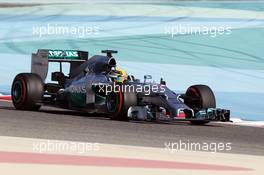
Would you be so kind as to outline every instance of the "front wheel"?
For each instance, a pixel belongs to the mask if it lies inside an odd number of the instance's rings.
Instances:
[[[216,108],[216,102],[214,94],[210,87],[209,87],[205,85],[194,85],[190,87],[186,91],[184,103],[189,107],[195,111],[198,111],[204,109],[212,108]],[[199,120],[193,120],[195,121],[191,121],[190,120],[191,124],[199,125],[203,125],[207,123],[209,123],[209,121]]]
[[[137,97],[136,93],[130,92],[124,92],[118,91],[120,92],[111,92],[107,95],[106,100],[106,106],[108,113],[109,117],[113,120],[128,121],[128,109],[132,106],[138,105],[137,104]]]
[[[40,104],[42,101],[44,90],[44,86],[42,80],[37,74],[27,73],[21,73],[16,76],[13,82],[11,92],[13,105],[14,105],[16,109],[21,110],[38,110],[41,106]]]

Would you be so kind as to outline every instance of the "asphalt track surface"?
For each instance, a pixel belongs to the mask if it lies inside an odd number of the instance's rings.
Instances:
[[[11,103],[7,102],[0,102],[0,136],[8,136],[34,138],[87,142],[94,142],[111,144],[156,147],[165,147],[164,142],[175,142],[179,143],[179,140],[186,142],[196,142],[217,143],[221,142],[225,143],[232,142],[232,150],[228,153],[235,153],[257,155],[264,155],[264,129],[260,128],[243,126],[228,125],[217,123],[212,123],[205,126],[195,126],[185,122],[169,123],[159,123],[139,122],[133,121],[127,122],[113,121],[103,117],[104,116],[89,115],[78,112],[70,111],[66,111],[59,109],[47,107],[42,107],[39,112],[19,111],[15,110]]]

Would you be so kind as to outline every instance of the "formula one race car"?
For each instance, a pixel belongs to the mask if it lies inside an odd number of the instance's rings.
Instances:
[[[38,110],[43,105],[53,106],[66,109],[82,111],[90,113],[103,113],[112,119],[127,121],[125,120],[174,121],[189,121],[193,124],[204,124],[213,121],[229,121],[230,117],[230,110],[216,108],[216,103],[214,94],[208,86],[204,85],[194,85],[188,88],[185,94],[177,94],[168,88],[165,81],[161,79],[160,83],[150,82],[151,76],[145,74],[143,82],[131,75],[127,75],[125,71],[117,67],[116,59],[111,55],[118,52],[111,50],[102,50],[107,56],[98,55],[88,58],[88,52],[72,50],[55,50],[39,49],[37,52],[32,54],[32,58],[31,73],[22,73],[17,75],[14,80],[12,86],[12,100],[16,109],[21,110]],[[51,72],[51,79],[53,83],[46,83],[49,64],[51,62],[56,62],[60,64],[60,70],[56,72]],[[62,63],[69,63],[70,67],[69,74],[66,76],[63,72],[63,68]]]

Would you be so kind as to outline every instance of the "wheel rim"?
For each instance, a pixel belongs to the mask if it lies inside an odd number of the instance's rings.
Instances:
[[[119,103],[117,94],[113,92],[112,92],[108,95],[107,100],[107,108],[110,113],[116,112],[117,110],[117,106],[118,106],[117,104]]]
[[[192,88],[189,88],[186,94],[189,97],[193,99],[189,101],[187,101],[187,105],[191,108],[194,109],[198,109],[202,108],[202,104],[201,97],[199,93],[196,89]]]
[[[18,103],[22,100],[23,96],[23,86],[21,81],[16,81],[13,86],[12,95],[14,102]]]

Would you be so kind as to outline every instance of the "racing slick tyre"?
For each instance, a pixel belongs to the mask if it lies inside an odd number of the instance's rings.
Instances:
[[[11,92],[13,105],[14,105],[16,109],[21,110],[30,110],[34,111],[38,110],[41,106],[40,104],[42,101],[43,96],[44,92],[44,86],[42,80],[37,74],[27,73],[21,73],[16,76],[13,82]]]
[[[195,111],[202,110],[200,109],[216,108],[216,102],[214,94],[210,87],[209,87],[205,85],[193,85],[187,89],[185,96],[186,96],[184,103]],[[209,121],[199,120],[195,121],[191,121],[190,120],[191,124],[199,125],[203,125],[207,123],[209,123]]]
[[[138,105],[137,104],[137,97],[136,93],[130,92],[124,92],[118,91],[120,92],[111,92],[107,95],[106,100],[106,105],[108,112],[109,117],[113,120],[126,121],[128,121],[128,109],[132,106]]]

